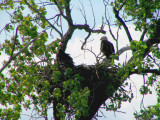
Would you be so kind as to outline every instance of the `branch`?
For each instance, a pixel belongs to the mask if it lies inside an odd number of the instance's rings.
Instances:
[[[62,35],[60,31],[53,25],[44,17],[46,16],[44,16],[36,9],[31,6],[27,1],[28,0],[25,0],[25,3],[33,10],[43,19],[46,21],[47,21],[47,23],[59,34],[62,38]]]
[[[130,46],[125,46],[127,47],[124,47],[119,50],[118,50],[116,54],[120,55],[124,52],[128,50],[131,50]]]
[[[65,6],[66,14],[66,19],[70,27],[71,26],[73,25],[73,21],[71,15],[70,4],[70,0],[65,0],[66,2]]]
[[[79,0],[79,1],[81,5],[82,9],[79,7],[79,9],[85,21],[85,24],[87,24],[86,14],[85,11],[82,1]]]
[[[78,29],[82,30],[83,28],[86,32],[99,33],[105,34],[107,32],[102,29],[94,30],[90,28],[88,24],[80,25],[82,24],[77,24],[73,26],[77,29]]]
[[[127,35],[130,42],[132,41],[132,38],[128,29],[128,28],[125,23],[119,15],[119,11],[114,7],[113,9],[115,14],[115,16],[120,22],[123,26]]]
[[[160,19],[158,19],[156,23],[156,28],[153,32],[153,37],[148,39],[149,40],[143,41],[146,43],[147,47],[142,55],[143,56],[142,59],[143,60],[150,51],[150,48],[155,44],[156,44],[160,43],[160,33],[159,35],[160,29]],[[135,58],[136,57],[132,56],[129,61],[128,61],[126,65],[130,64]]]
[[[39,35],[39,36],[38,36],[27,44],[25,47],[18,52],[12,57],[10,57],[8,61],[7,60],[7,64],[6,62],[5,65],[0,69],[0,73],[10,64],[12,60],[13,60],[21,53],[32,43],[36,40],[38,39],[38,37],[44,33],[44,31],[42,31]]]
[[[13,55],[13,53],[15,49],[16,42],[18,30],[18,26],[16,29],[16,32],[13,43],[13,47],[11,52],[10,59]]]
[[[60,13],[60,15],[62,15],[66,20],[66,17],[63,12],[61,7],[60,6],[58,2],[60,1],[57,2],[57,0],[54,0],[54,2],[58,9]]]
[[[151,38],[146,41],[145,41],[147,46],[146,50],[145,50],[143,55],[142,53],[143,58],[143,60],[150,51],[150,47],[151,48],[153,44],[160,43],[160,37],[157,36],[157,38],[155,37]],[[129,61],[128,61],[126,65],[130,64],[134,59],[136,57],[132,56]]]
[[[92,47],[91,49],[83,49],[90,52],[95,56],[97,64],[98,63],[99,64],[98,56],[92,51]]]
[[[118,11],[118,12],[122,9],[125,4],[126,4],[127,0],[125,0],[121,6],[120,7]]]
[[[82,45],[81,47],[82,51],[84,49],[84,45],[87,43],[87,39],[90,37],[91,33],[92,32],[89,32],[86,38],[85,39],[85,40]]]
[[[107,18],[106,13],[105,15],[105,17],[108,24],[110,35],[111,33],[112,38],[116,41],[117,41],[113,33],[112,32],[110,23],[108,19]],[[105,12],[106,12],[106,5],[105,7]]]
[[[102,29],[94,30],[90,28],[88,24],[83,24],[85,25],[78,24],[74,25],[73,22],[71,15],[71,11],[69,7],[70,7],[70,0],[66,0],[65,8],[66,14],[66,19],[68,23],[69,27],[67,31],[63,37],[60,38],[62,38],[60,48],[65,51],[67,46],[67,44],[69,40],[72,36],[74,31],[77,29],[83,30],[82,29],[89,33],[89,34],[92,33],[101,33],[105,34],[107,32]],[[88,39],[87,37],[86,39]]]
[[[78,29],[82,30],[82,29],[86,31],[86,32],[93,33],[101,33],[105,34],[107,32],[101,29],[95,30],[94,30],[89,27],[90,26],[86,24],[82,25],[78,24],[76,25],[70,25],[68,30],[61,41],[61,43],[60,48],[65,51],[67,46],[67,44],[72,35],[74,31],[74,30]]]
[[[143,71],[138,72],[140,71],[137,69],[136,68],[134,72],[131,72],[130,70],[130,75],[135,74],[140,74],[144,73],[142,74],[147,73],[155,73],[156,75],[160,75],[160,71],[156,69],[147,69]]]
[[[143,41],[145,35],[148,29],[146,28],[145,28],[140,38],[140,41]]]

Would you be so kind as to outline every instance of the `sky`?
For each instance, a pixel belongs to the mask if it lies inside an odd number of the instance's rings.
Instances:
[[[98,114],[103,116],[97,119],[99,120],[134,120],[133,112],[134,112],[138,111],[139,113],[141,102],[143,97],[139,93],[139,89],[142,84],[143,84],[143,80],[142,76],[138,75],[133,75],[126,81],[130,82],[134,92],[134,96],[135,96],[131,103],[126,102],[122,104],[122,106],[120,110],[118,110],[123,112],[115,112],[111,111],[111,112],[103,110],[100,110],[104,113],[104,117],[99,110]],[[73,59],[76,65],[82,64],[91,65],[95,64],[96,62],[95,56],[90,52],[81,50],[82,41],[84,41],[84,38],[88,35],[83,31],[78,31],[77,29],[73,35],[67,46],[66,54],[67,53],[69,53]],[[93,23],[89,21],[93,21],[93,15],[91,11],[90,3],[84,0],[77,2],[76,0],[72,0],[74,5],[72,9],[73,9],[72,15],[75,16],[73,20],[74,20],[75,25],[79,23],[83,24],[85,20],[82,17],[82,15],[79,10],[82,7],[80,3],[83,3],[84,7],[84,8],[86,12],[88,23],[92,24],[93,26]],[[88,43],[85,47],[92,50],[97,56],[100,52],[100,38],[105,35],[99,34],[94,34],[88,39]],[[103,13],[104,8],[102,0],[98,2],[96,1],[98,0],[92,0],[93,6],[96,22],[96,28],[100,27],[102,18],[101,16]],[[119,49],[123,47],[128,46],[129,44],[127,37],[124,30],[122,28],[119,33]],[[151,95],[144,96],[144,100],[143,102],[145,106],[155,104],[156,102],[156,96],[155,92]],[[128,51],[124,53],[119,57],[119,61],[114,61],[117,63],[123,63],[130,58],[132,54],[131,51]],[[134,30],[134,26],[131,24],[128,25],[131,34],[134,40],[138,40],[141,34],[141,32],[137,32]],[[0,29],[4,28],[2,26],[8,22],[8,16],[7,14],[0,11],[0,24],[1,22]],[[107,31],[105,36],[107,36],[110,42],[112,42],[114,46],[116,46],[116,42],[112,39],[111,35],[109,34],[108,27],[105,27],[106,32]],[[0,56],[0,68],[2,65],[2,61],[8,57],[6,56]],[[116,33],[117,27],[113,26],[112,29],[113,32]],[[2,41],[2,36],[0,39],[0,44]],[[29,118],[24,117],[26,118],[21,118],[24,120]],[[109,7],[109,11],[112,11]],[[50,15],[51,11],[49,11]],[[151,89],[154,90],[154,88]]]

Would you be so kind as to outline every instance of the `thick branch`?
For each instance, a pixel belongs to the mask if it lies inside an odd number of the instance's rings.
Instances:
[[[143,60],[150,51],[150,48],[155,44],[160,43],[160,33],[159,35],[160,29],[160,19],[159,19],[156,24],[156,28],[154,32],[153,30],[153,37],[143,42],[146,42],[147,47],[144,52],[144,54],[142,54],[143,58]],[[132,56],[126,65],[130,64],[134,59],[134,56]]]
[[[137,69],[136,68],[134,72],[130,72],[130,75],[135,74],[139,74],[152,73],[159,75],[160,75],[160,71],[156,69],[145,69],[144,71],[140,71]]]
[[[67,46],[67,44],[69,40],[72,36],[75,29],[72,25],[68,30],[64,36],[61,41],[60,50],[61,48],[64,52],[66,50]]]
[[[146,28],[145,28],[140,38],[140,41],[143,41],[145,35],[148,29]]]
[[[105,31],[100,29],[96,30],[91,29],[89,26],[90,25],[85,24],[85,25],[76,24],[78,25],[70,25],[68,30],[62,39],[62,41],[60,47],[61,49],[65,51],[67,46],[67,44],[73,33],[76,29],[78,29],[82,30],[82,29],[86,31],[86,32],[93,33],[101,33],[105,34],[107,32]]]
[[[130,46],[125,46],[127,47],[124,47],[119,50],[118,50],[116,54],[120,55],[124,52],[128,50],[131,50]]]
[[[107,32],[101,29],[95,30],[94,30],[90,28],[88,24],[80,25],[82,24],[77,24],[73,26],[77,29],[83,30],[82,29],[86,31],[86,32],[99,33],[105,34]]]
[[[123,26],[127,35],[130,42],[132,41],[132,38],[128,29],[128,28],[125,23],[119,15],[119,11],[114,7],[113,9],[115,14],[115,16],[120,22]]]
[[[153,38],[151,38],[146,41],[145,40],[147,47],[145,50],[144,54],[142,54],[143,58],[143,60],[150,51],[150,47],[151,48],[153,44],[160,43],[160,37],[156,37],[158,38],[155,37]],[[136,57],[132,56],[129,61],[128,61],[126,65],[130,64],[135,58]]]
[[[73,24],[73,21],[71,15],[70,4],[70,0],[66,0],[65,8],[66,12],[66,18],[69,25],[70,26],[74,25]]]
[[[81,47],[82,51],[84,49],[84,45],[87,43],[87,39],[90,37],[91,33],[90,31],[89,33],[85,39],[85,40],[82,45]]]

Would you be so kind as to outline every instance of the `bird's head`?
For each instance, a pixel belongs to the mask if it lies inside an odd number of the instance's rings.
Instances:
[[[105,36],[103,36],[103,38],[102,36],[100,40],[107,40],[108,42],[108,38]]]

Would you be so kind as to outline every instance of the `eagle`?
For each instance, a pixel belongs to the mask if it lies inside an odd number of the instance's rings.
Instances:
[[[71,58],[69,54],[65,53],[62,49],[59,49],[57,56],[57,61],[59,65],[60,68],[73,68],[74,67],[74,63],[72,58]]]
[[[107,40],[109,39],[105,36],[103,36],[102,38],[101,36],[101,40],[100,38],[101,42],[100,51],[105,55],[107,59],[111,60],[112,56],[115,52],[114,47],[112,43]]]

